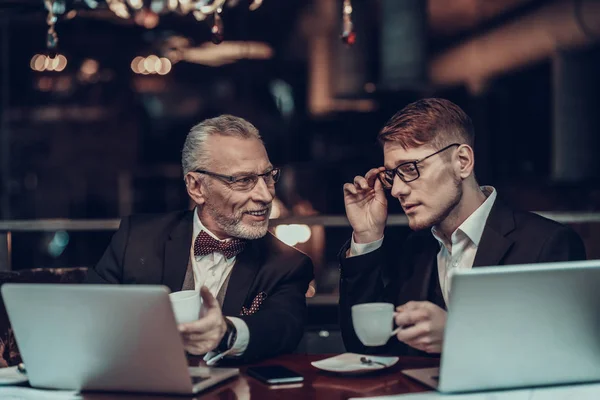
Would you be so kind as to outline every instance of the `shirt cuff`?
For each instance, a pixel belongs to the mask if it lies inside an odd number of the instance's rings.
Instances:
[[[236,329],[236,339],[231,349],[221,353],[213,350],[207,353],[203,358],[207,363],[208,367],[214,365],[223,358],[231,356],[231,357],[242,356],[247,347],[249,342],[249,329],[246,323],[242,319],[235,317],[225,317],[231,322],[232,322]]]
[[[348,256],[349,257],[353,257],[363,255],[375,251],[381,247],[384,239],[384,236],[380,239],[373,242],[367,243],[362,243],[360,244],[355,242],[352,234],[350,250]]]
[[[232,322],[236,329],[237,333],[236,339],[228,355],[231,356],[241,356],[245,351],[248,345],[249,341],[249,329],[246,323],[242,319],[235,317],[225,317]]]

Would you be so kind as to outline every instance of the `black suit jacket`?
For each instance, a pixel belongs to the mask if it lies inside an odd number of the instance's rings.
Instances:
[[[246,362],[294,351],[302,337],[306,316],[306,305],[305,294],[313,275],[313,266],[309,257],[293,248],[282,243],[270,233],[261,239],[249,241],[243,252],[238,255],[231,274],[222,309],[224,315],[239,317],[247,323],[250,333],[249,344],[240,361]],[[193,210],[154,216],[133,216],[123,219],[109,246],[96,266],[88,272],[85,283],[98,283],[167,285],[172,292],[181,290],[189,261],[193,230]],[[262,291],[267,295],[257,312],[251,315],[240,315],[242,307],[249,308],[254,298]]]
[[[345,257],[350,241],[340,251],[341,272],[340,289],[340,322],[344,343],[348,351],[363,353],[382,353],[423,356],[427,354],[404,344],[393,337],[384,347],[364,347],[357,337],[352,324],[351,307],[356,304],[382,301],[400,305],[410,301],[430,301],[445,309],[445,305],[441,294],[437,269],[437,254],[441,246],[428,229],[410,234],[399,252],[397,245],[390,253],[390,244],[385,242],[381,248],[368,254],[349,258]],[[570,228],[532,213],[515,211],[509,208],[496,199],[485,225],[474,262],[473,267],[516,264],[523,264],[586,259],[585,248],[579,236]]]

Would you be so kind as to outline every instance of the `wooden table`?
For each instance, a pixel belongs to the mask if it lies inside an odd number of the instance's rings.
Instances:
[[[368,375],[352,376],[344,376],[328,373],[315,368],[309,363],[329,357],[325,355],[307,355],[293,354],[272,359],[255,365],[281,364],[303,375],[305,379],[304,383],[279,387],[266,385],[244,374],[246,367],[241,367],[241,376],[194,397],[198,399],[242,400],[253,399],[283,399],[288,400],[297,399],[340,400],[349,398],[408,393],[427,391],[427,387],[403,375],[400,370],[410,368],[430,367],[439,365],[439,360],[435,359],[408,357],[401,358],[396,365],[383,371],[376,371]],[[149,395],[97,394],[85,394],[85,400],[180,400],[192,397]]]

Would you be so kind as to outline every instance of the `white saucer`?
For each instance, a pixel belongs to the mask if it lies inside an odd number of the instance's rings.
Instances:
[[[398,363],[399,357],[389,357],[366,355],[351,353],[345,353],[332,357],[310,363],[311,365],[319,369],[331,372],[346,374],[355,374],[366,373],[377,370],[388,368]],[[361,363],[361,357],[366,357],[374,362],[370,364]],[[385,365],[375,363],[376,361]]]

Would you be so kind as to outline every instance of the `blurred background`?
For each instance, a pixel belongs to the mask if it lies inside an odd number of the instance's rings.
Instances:
[[[273,163],[282,167],[273,231],[283,240],[310,254],[316,264],[316,294],[311,304],[335,304],[338,278],[337,251],[351,235],[343,214],[342,184],[382,163],[382,153],[375,140],[377,132],[394,113],[408,103],[423,97],[445,97],[458,104],[472,117],[476,130],[476,172],[480,183],[495,186],[503,200],[518,208],[546,213],[572,225],[585,240],[589,258],[599,258],[600,169],[600,0],[129,0],[0,0],[0,110],[1,232],[0,267],[4,270],[92,266],[99,259],[122,215],[179,210],[190,206],[183,183],[180,162],[181,148],[189,128],[204,119],[227,112],[250,120],[261,132]],[[396,200],[391,202],[392,224],[387,234],[401,238],[409,233]],[[329,323],[335,318],[333,309],[312,316]]]

